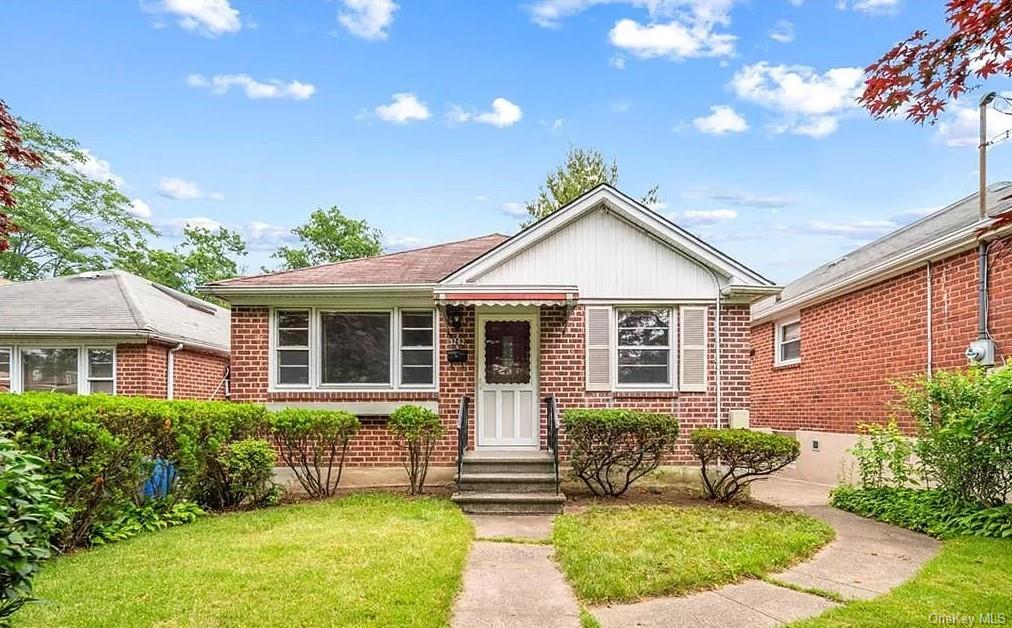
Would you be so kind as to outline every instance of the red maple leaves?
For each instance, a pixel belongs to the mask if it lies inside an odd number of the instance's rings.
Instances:
[[[24,146],[17,123],[4,101],[0,98],[0,153],[4,158],[0,160],[0,204],[3,208],[12,209],[15,205],[13,191],[16,181],[10,170],[10,164],[19,163],[30,168],[39,167],[42,163],[42,158],[39,154]],[[0,211],[0,251],[7,250],[9,246],[8,237],[11,232],[16,231],[17,227],[12,221],[7,213]]]
[[[949,0],[946,9],[946,20],[952,28],[952,33],[942,39],[929,39],[925,31],[919,30],[896,45],[866,69],[865,89],[859,101],[877,119],[905,111],[906,118],[918,123],[932,122],[944,111],[946,104],[976,87],[966,83],[974,78],[985,79],[994,75],[1012,75],[1012,60],[1008,56],[1012,34],[1012,0]]]

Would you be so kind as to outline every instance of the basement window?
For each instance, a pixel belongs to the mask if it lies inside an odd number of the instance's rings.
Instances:
[[[778,322],[776,328],[775,359],[775,365],[783,366],[801,363],[801,327],[800,318]]]

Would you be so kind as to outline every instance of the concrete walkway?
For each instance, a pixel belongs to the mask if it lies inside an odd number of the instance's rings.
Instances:
[[[914,575],[921,565],[938,551],[939,543],[931,538],[834,509],[827,505],[829,487],[784,479],[775,479],[753,485],[752,495],[757,499],[786,508],[803,512],[827,522],[836,530],[837,538],[810,560],[774,577],[779,580],[804,587],[832,591],[846,599],[867,599],[886,592]],[[684,597],[660,598],[635,603],[592,608],[592,612],[604,626],[720,626],[724,627],[773,626],[817,615],[837,604],[822,597],[756,581],[742,583]]]
[[[551,531],[552,516],[511,516],[471,515],[478,537],[470,552],[463,579],[463,590],[455,602],[452,623],[454,627],[518,627],[579,628],[579,603],[552,558],[553,549],[550,545],[529,543],[547,539]],[[529,542],[521,543],[483,541],[483,538],[508,538]]]

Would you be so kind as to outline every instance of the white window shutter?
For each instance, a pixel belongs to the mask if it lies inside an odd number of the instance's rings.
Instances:
[[[707,359],[706,355],[707,333],[707,307],[680,307],[680,314],[680,390],[688,392],[706,392],[707,386]]]
[[[586,328],[585,332],[586,344],[585,360],[586,390],[591,391],[610,391],[612,387],[612,370],[611,307],[586,307]]]

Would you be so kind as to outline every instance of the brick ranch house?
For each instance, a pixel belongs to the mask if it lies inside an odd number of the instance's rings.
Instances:
[[[484,457],[538,469],[547,445],[547,397],[554,396],[559,407],[625,407],[662,411],[678,416],[683,434],[676,460],[688,462],[688,434],[698,426],[728,425],[730,415],[747,411],[749,400],[749,304],[781,288],[615,189],[601,185],[560,210],[511,237],[494,235],[364,259],[223,281],[206,286],[206,291],[232,303],[232,400],[262,402],[273,408],[294,406],[348,409],[363,418],[363,428],[349,452],[348,463],[360,467],[398,466],[399,454],[384,417],[403,403],[419,404],[439,411],[447,432],[437,449],[434,464],[450,468],[457,459],[458,415],[465,397],[468,458],[478,471]]]
[[[0,284],[0,390],[13,392],[44,391],[84,394],[99,393],[182,399],[225,399],[229,358],[229,311],[123,271],[100,271],[35,281]]]
[[[850,463],[845,451],[855,443],[858,423],[887,421],[896,394],[890,381],[967,365],[967,348],[976,341],[986,364],[1001,364],[1012,347],[1012,182],[990,185],[984,216],[979,211],[979,195],[970,196],[821,267],[786,286],[780,296],[761,301],[752,307],[751,335],[753,348],[751,426],[793,432],[802,444],[802,457],[788,474],[832,484]],[[898,412],[897,418],[908,431],[911,421]]]

